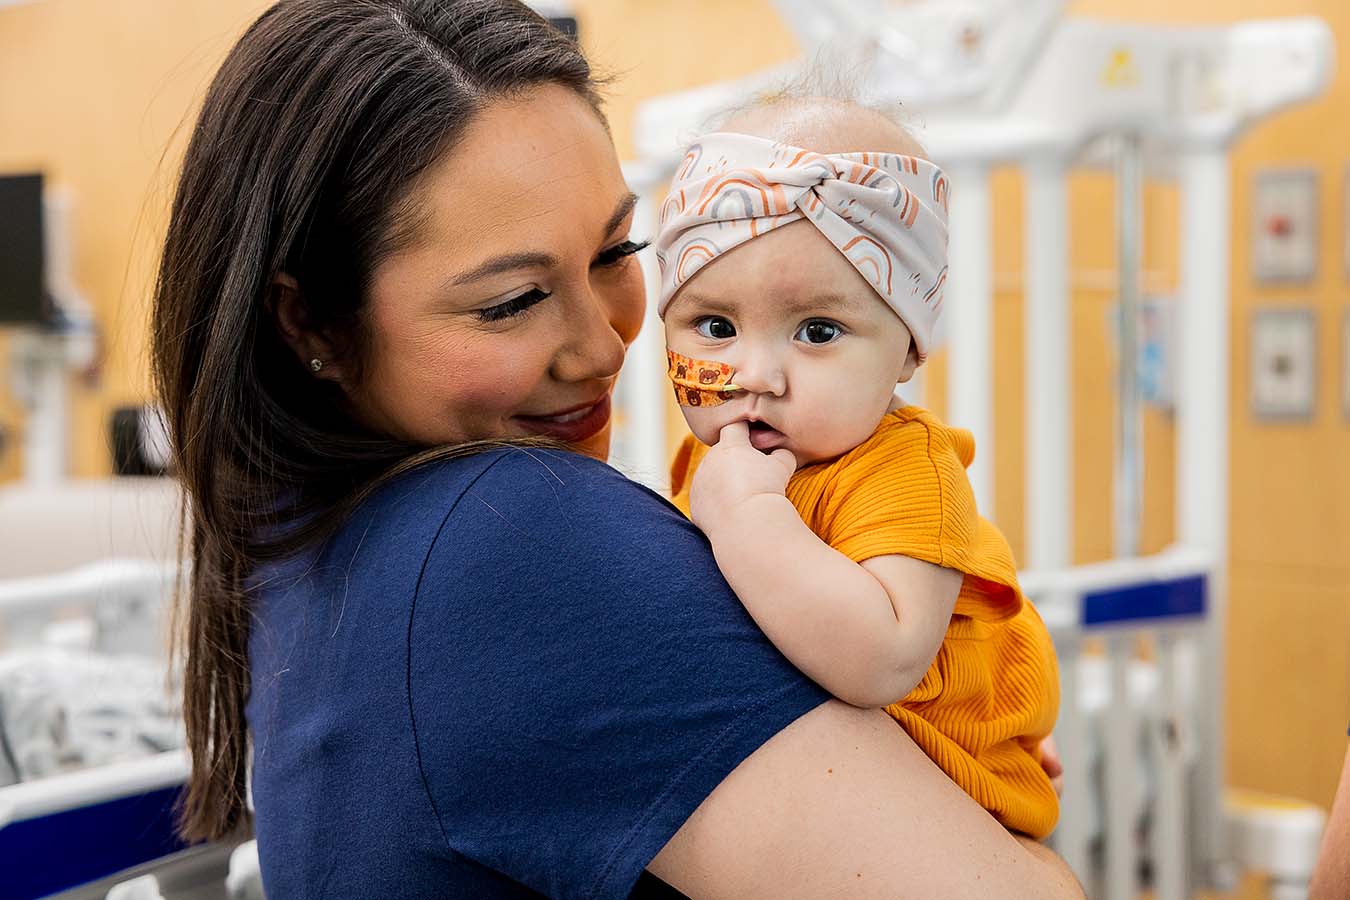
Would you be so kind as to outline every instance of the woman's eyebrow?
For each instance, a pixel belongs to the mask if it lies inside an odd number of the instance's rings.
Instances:
[[[541,252],[518,252],[497,256],[453,278],[449,283],[456,286],[466,284],[492,276],[519,269],[556,267],[560,264],[556,256]],[[604,234],[609,235],[625,220],[635,207],[638,197],[635,193],[629,192],[621,198],[615,210],[605,225]]]
[[[465,284],[498,274],[525,268],[534,268],[557,267],[558,259],[550,254],[539,252],[518,252],[501,255],[488,260],[474,268],[455,277],[449,284],[456,285]]]
[[[620,199],[615,211],[606,224],[605,233],[607,235],[613,232],[633,210],[639,198],[637,194],[630,192]]]

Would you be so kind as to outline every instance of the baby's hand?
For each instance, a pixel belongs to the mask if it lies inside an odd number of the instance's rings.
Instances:
[[[706,533],[757,496],[783,496],[789,479],[796,469],[796,460],[789,450],[781,448],[765,455],[750,444],[748,423],[739,420],[723,427],[717,443],[711,447],[696,472],[691,487],[691,519]]]

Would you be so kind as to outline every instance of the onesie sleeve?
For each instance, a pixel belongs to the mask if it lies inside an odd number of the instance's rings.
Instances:
[[[508,452],[468,489],[447,517],[425,561],[409,628],[408,698],[425,788],[448,848],[550,897],[625,898],[646,865],[717,784],[762,743],[829,697],[788,663],[761,633],[722,579],[703,535],[670,504],[601,463],[566,453]]]
[[[672,460],[670,473],[671,485],[671,502],[687,517],[690,513],[690,493],[694,473],[708,449],[694,435],[690,434],[683,439]]]
[[[818,503],[809,526],[832,547],[856,562],[883,555],[902,555],[958,571],[967,576],[956,605],[956,613],[987,621],[1003,621],[1020,611],[1023,602],[1016,584],[1016,566],[1004,536],[979,515],[966,469],[974,457],[974,441],[969,432],[945,426],[929,414],[914,409],[901,411],[839,465],[827,502]]]

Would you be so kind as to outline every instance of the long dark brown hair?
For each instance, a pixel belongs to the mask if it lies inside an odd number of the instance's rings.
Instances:
[[[495,99],[550,82],[569,87],[599,110],[595,78],[576,44],[516,0],[283,0],[262,14],[233,48],[210,86],[182,165],[154,293],[151,360],[184,492],[184,578],[175,612],[176,651],[183,661],[184,707],[192,774],[181,807],[180,831],[189,839],[218,839],[248,825],[246,805],[249,603],[247,580],[260,563],[289,555],[332,534],[354,507],[381,482],[430,458],[474,449],[418,447],[363,428],[349,414],[339,386],[312,377],[280,336],[269,300],[281,273],[296,279],[307,323],[342,342],[344,372],[360,373],[364,306],[373,268],[408,241],[418,219],[417,177],[451,149],[477,111]]]

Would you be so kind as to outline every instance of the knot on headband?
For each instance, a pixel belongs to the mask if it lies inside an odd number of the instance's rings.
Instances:
[[[848,260],[909,328],[921,362],[929,352],[947,275],[947,218],[948,184],[945,172],[929,161],[899,154],[868,152],[827,155],[749,135],[714,132],[688,148],[661,209],[656,253],[662,274],[658,313],[663,316],[674,295],[703,266],[742,243],[802,218],[812,223]]]

